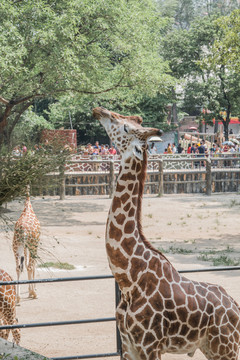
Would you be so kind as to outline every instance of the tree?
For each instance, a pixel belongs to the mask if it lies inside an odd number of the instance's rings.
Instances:
[[[134,93],[120,94],[112,92],[108,94],[100,94],[97,96],[78,96],[72,97],[68,95],[62,97],[57,101],[51,104],[48,109],[43,115],[47,117],[49,124],[55,128],[63,127],[66,129],[70,129],[71,125],[77,130],[78,142],[79,143],[85,144],[89,142],[93,143],[97,140],[103,143],[107,143],[109,139],[102,127],[92,116],[92,108],[99,106],[103,106],[110,110],[128,115],[139,115],[143,117],[145,126],[154,127],[158,127],[165,131],[169,129],[167,122],[167,106],[171,100],[171,93],[162,94],[158,93],[154,96],[138,96]]]
[[[214,44],[212,57],[211,62],[214,65],[224,65],[233,71],[240,72],[240,42],[239,38],[240,28],[240,10],[234,10],[229,16],[225,16],[218,19],[217,24],[221,30],[223,35],[222,35],[221,39],[217,39]]]
[[[207,117],[205,112],[203,117],[205,121],[212,122],[213,117],[224,122],[225,137],[228,138],[228,128],[231,114],[239,112],[240,77],[239,72],[234,72],[222,63],[213,65],[215,64],[211,61],[215,53],[214,42],[220,39],[223,31],[219,28],[216,16],[207,16],[195,20],[188,30],[174,31],[166,37],[165,53],[166,59],[170,59],[170,66],[174,75],[178,78],[181,85],[182,106],[182,110],[194,115],[201,115],[201,109],[207,109],[211,113]],[[226,112],[226,118],[223,118],[221,114]]]
[[[165,24],[157,11],[155,2],[151,0],[121,0],[117,2],[113,0],[104,1],[100,0],[58,0],[14,1],[2,0],[0,4],[0,15],[1,19],[0,32],[1,45],[0,68],[0,142],[5,137],[8,141],[13,130],[24,112],[33,104],[35,99],[57,97],[66,93],[91,94],[106,93],[115,89],[134,89],[138,92],[150,94],[167,87],[170,76],[166,74],[168,68],[166,63],[159,57],[159,32]]]

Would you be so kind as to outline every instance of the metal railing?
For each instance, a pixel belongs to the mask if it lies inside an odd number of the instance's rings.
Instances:
[[[103,322],[116,321],[116,317],[111,317],[107,318],[103,318],[85,319],[69,321],[49,322],[27,324],[23,324],[9,325],[0,326],[0,330],[12,329],[19,328],[33,328],[37,327],[60,326],[71,325],[92,323]],[[28,284],[64,282],[75,281],[97,280],[104,279],[114,279],[113,275],[101,275],[97,276],[74,277],[58,278],[52,278],[42,279],[28,280],[12,281],[0,282],[0,286],[5,285],[24,285]],[[53,360],[64,360],[85,359],[94,358],[122,356],[121,347],[121,341],[119,331],[116,325],[116,341],[117,347],[116,352],[99,354],[93,354],[70,356],[50,358]],[[195,269],[179,270],[178,273],[195,273],[208,272],[231,271],[240,270],[240,266],[228,266],[226,267],[214,267],[199,269]],[[116,282],[115,283],[115,303],[117,307],[120,299],[120,291]]]

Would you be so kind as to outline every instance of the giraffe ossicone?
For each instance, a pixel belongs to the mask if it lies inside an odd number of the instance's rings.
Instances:
[[[161,130],[141,127],[142,119],[136,116],[124,116],[99,107],[93,110],[93,116],[98,119],[106,130],[109,136],[121,153],[121,166],[112,203],[109,212],[106,228],[106,247],[110,268],[121,290],[121,299],[116,311],[117,320],[122,342],[123,360],[150,360],[161,359],[161,355],[167,353],[193,355],[199,348],[208,360],[238,360],[240,332],[240,312],[239,305],[226,292],[221,286],[190,280],[180,274],[165,256],[148,242],[143,233],[141,221],[142,201],[147,165],[147,140],[152,136],[161,134]]]
[[[0,326],[13,325],[17,325],[16,312],[16,300],[15,285],[0,285]],[[0,269],[0,282],[7,282],[13,280],[9,274],[5,270]],[[20,329],[12,329],[13,338],[15,343],[19,345],[20,339]],[[7,340],[10,332],[10,328],[6,330],[0,330],[0,335],[3,339]]]
[[[35,280],[35,270],[37,255],[37,251],[40,238],[40,224],[33,210],[30,199],[29,189],[28,187],[26,196],[25,205],[23,211],[20,217],[17,221],[14,228],[14,234],[12,246],[15,258],[16,264],[17,280],[19,280],[21,272],[23,272],[24,262],[28,273],[28,280]],[[29,297],[33,298],[37,298],[36,288],[35,284],[29,284]],[[21,303],[20,302],[20,285],[17,285],[17,304]]]

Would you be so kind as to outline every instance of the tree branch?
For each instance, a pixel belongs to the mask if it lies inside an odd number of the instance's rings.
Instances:
[[[22,108],[16,116],[8,131],[8,136],[9,138],[14,128],[18,122],[21,116],[24,112],[25,111],[33,104],[33,101],[29,102],[22,107]]]
[[[0,96],[0,102],[1,102],[6,105],[10,104],[9,103],[9,101]]]

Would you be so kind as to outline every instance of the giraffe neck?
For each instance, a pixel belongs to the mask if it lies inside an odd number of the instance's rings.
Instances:
[[[142,199],[146,174],[147,160],[147,155],[145,152],[143,161],[136,160],[135,158],[129,158],[122,163],[113,200],[110,208],[106,230],[106,246],[110,267],[113,274],[120,287],[122,292],[126,292],[136,280],[139,274],[146,269],[146,264],[152,253],[162,256],[162,258],[168,261],[160,252],[152,247],[143,234],[141,222]]]
[[[33,209],[31,204],[30,197],[28,194],[26,197],[24,208],[23,213],[33,212]]]

